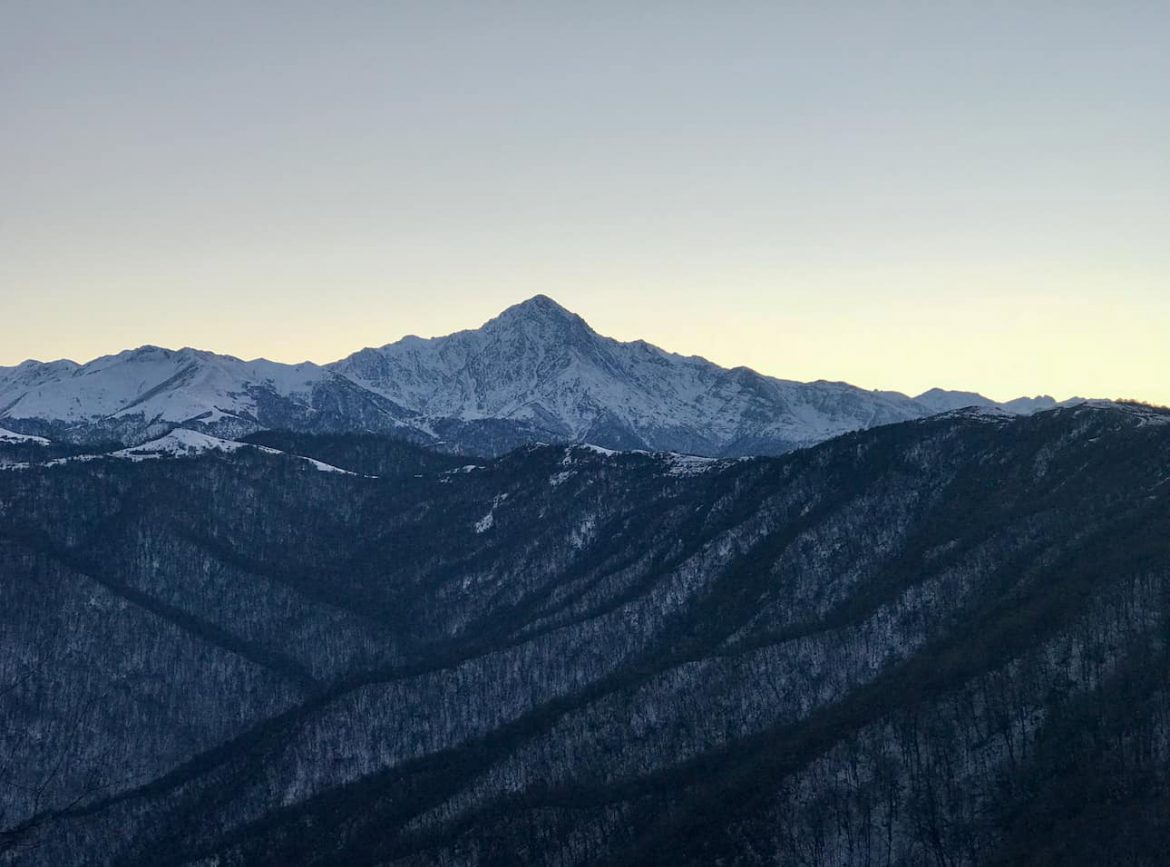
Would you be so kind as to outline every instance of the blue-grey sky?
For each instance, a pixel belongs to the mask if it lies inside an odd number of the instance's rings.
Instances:
[[[88,357],[148,342],[280,359],[325,361],[411,333],[431,335],[477,325],[505,306],[542,291],[583,315],[601,332],[790,378],[826,378],[915,392],[934,385],[981,390],[998,398],[1041,392],[1170,399],[1170,4],[1163,2],[800,3],[78,2],[0,0],[0,365],[35,357]]]

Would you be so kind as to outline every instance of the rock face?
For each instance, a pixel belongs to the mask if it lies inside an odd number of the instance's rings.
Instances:
[[[851,434],[782,457],[723,460],[536,445],[475,463],[381,437],[262,434],[251,449],[209,444],[147,461],[110,455],[37,464],[24,444],[21,467],[0,474],[0,847],[14,864],[277,864],[1161,864],[1170,827],[1170,416],[1144,407],[1084,405],[1024,417],[972,409]],[[376,386],[375,357],[351,362]]]
[[[592,442],[611,448],[682,452],[713,456],[779,454],[848,432],[970,405],[998,406],[980,395],[934,390],[914,399],[900,393],[867,391],[839,382],[798,383],[764,376],[746,368],[725,369],[699,358],[676,356],[644,342],[623,343],[597,334],[582,319],[541,295],[508,309],[481,328],[432,339],[409,337],[379,349],[366,349],[332,365],[284,365],[262,360],[248,362],[199,350],[146,347],[80,365],[65,361],[0,369],[0,423],[13,430],[76,441],[119,439],[131,445],[159,437],[178,425],[229,439],[267,428],[311,432],[381,431],[458,452],[495,456],[526,442]],[[1002,405],[1014,413],[1054,407],[1052,398],[1035,398]]]

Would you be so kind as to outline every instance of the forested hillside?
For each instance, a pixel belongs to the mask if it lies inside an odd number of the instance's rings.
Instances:
[[[1164,864],[1170,836],[1170,414],[1144,407],[1084,405],[1021,417],[973,409],[846,435],[781,457],[719,460],[548,444],[472,462],[370,435],[257,434],[257,447],[145,461],[18,448],[0,471],[0,862],[37,865],[805,864],[809,865]]]

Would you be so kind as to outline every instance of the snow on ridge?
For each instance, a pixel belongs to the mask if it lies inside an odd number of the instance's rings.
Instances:
[[[721,463],[718,459],[700,456],[670,453],[663,456],[668,466],[668,474],[674,476],[692,476],[704,473],[714,468]]]
[[[569,448],[574,449],[578,449],[592,452],[605,457],[610,457],[615,455],[621,453],[619,450],[611,449],[590,443],[586,442],[582,442],[574,445]]]
[[[156,421],[181,422],[203,416],[214,422],[224,415],[254,417],[258,406],[252,392],[258,389],[299,402],[306,402],[315,385],[331,375],[315,364],[286,365],[261,359],[249,363],[229,356],[187,348],[176,350],[147,346],[98,358],[84,365],[34,362],[0,370],[0,403],[9,406],[5,414],[13,418],[34,418],[75,423],[132,417],[139,414]]]
[[[177,428],[155,440],[111,453],[111,457],[140,461],[170,457],[190,456],[210,451],[233,452],[245,447],[246,444],[223,439],[189,429]]]
[[[589,443],[575,443],[564,447],[563,456],[560,462],[562,466],[570,466],[576,463],[579,455],[587,455],[608,458],[625,454],[648,454],[648,452],[637,450],[618,450],[606,448]]]
[[[1109,410],[1122,412],[1136,419],[1139,426],[1152,425],[1170,425],[1170,407],[1162,407],[1128,401],[1101,399],[1088,399],[1077,402],[1069,407],[1075,411]]]
[[[625,455],[636,455],[652,459],[663,466],[668,476],[694,476],[731,463],[727,460],[705,456],[672,452],[653,452],[639,449],[623,450],[610,449],[587,443],[578,443],[566,447],[560,465],[564,467],[572,467],[577,461],[574,454],[584,452],[606,458]],[[567,470],[554,474],[549,481],[550,485],[557,486],[573,476],[573,470]]]
[[[1030,414],[1038,416],[1053,413],[1079,413],[1100,411],[1117,413],[1136,419],[1138,426],[1151,425],[1170,425],[1170,408],[1123,400],[1071,398],[1052,407]],[[927,423],[938,419],[963,418],[988,422],[1004,423],[1020,417],[1021,413],[995,405],[976,406],[972,405],[940,413],[918,420],[919,423]]]
[[[415,430],[433,439],[445,438],[443,420],[477,423],[497,419],[552,441],[589,441],[639,444],[648,450],[680,450],[717,456],[751,443],[761,453],[780,453],[860,429],[918,418],[972,404],[1028,413],[1048,406],[1053,399],[1045,395],[997,404],[978,394],[932,389],[914,398],[898,392],[865,390],[845,383],[820,380],[804,383],[763,375],[745,367],[724,368],[702,358],[672,353],[640,340],[625,342],[598,334],[583,319],[544,295],[512,306],[480,327],[433,338],[408,337],[381,347],[364,349],[332,364],[284,364],[263,359],[247,360],[189,348],[173,350],[148,345],[78,365],[72,362],[27,362],[15,368],[0,368],[0,404],[9,418],[34,418],[73,425],[106,425],[131,442],[155,423],[188,427],[200,425],[228,437],[259,428],[294,426],[322,411],[339,414],[331,420],[338,429],[366,429],[369,407],[354,409],[367,399],[398,428]],[[335,392],[348,396],[341,407],[321,397]]]
[[[164,436],[144,444],[111,453],[111,457],[136,461],[193,456],[211,451],[231,453],[244,449],[252,449],[269,455],[287,455],[309,464],[319,471],[347,475],[359,475],[351,471],[311,458],[287,453],[269,447],[218,438],[204,433],[183,428],[176,428]]]
[[[40,464],[21,463],[4,465],[1,469],[28,469],[34,467],[51,467],[108,458],[138,462],[191,457],[211,452],[230,454],[247,449],[270,455],[283,455],[305,463],[321,472],[355,476],[360,474],[308,457],[297,455],[260,445],[224,439],[186,428],[175,428],[166,434],[151,441],[105,454],[86,454],[60,458]],[[0,428],[0,442],[4,441],[3,435],[9,432]],[[31,437],[33,441],[50,442],[41,438]]]
[[[587,442],[601,434],[616,442],[640,442],[651,452],[671,447],[717,455],[734,443],[757,442],[765,452],[785,451],[863,428],[919,418],[972,404],[999,406],[1022,415],[1047,406],[1053,398],[1042,396],[999,404],[975,393],[935,389],[913,398],[896,391],[870,391],[841,382],[819,381],[804,383],[763,375],[745,367],[723,368],[702,358],[671,353],[642,341],[622,342],[596,333],[584,320],[540,294],[503,312],[480,328],[428,339],[408,338],[377,348],[366,349],[326,366],[339,375],[425,418],[476,421],[493,418],[521,422],[549,432],[556,439]]]
[[[956,418],[964,418],[987,422],[1003,423],[1018,418],[1019,414],[1011,412],[995,405],[971,405],[942,412],[919,420],[920,423],[928,423],[941,419]]]
[[[323,472],[354,476],[359,474],[312,458],[301,456],[294,456],[309,464],[319,471]]]
[[[0,427],[0,443],[11,444],[17,443],[26,444],[50,445],[51,441],[43,437],[36,436],[17,433]]]

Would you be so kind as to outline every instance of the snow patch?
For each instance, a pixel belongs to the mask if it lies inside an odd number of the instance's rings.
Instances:
[[[49,445],[51,441],[42,437],[23,434],[10,431],[6,429],[0,428],[0,443],[11,444],[19,443],[26,444]]]
[[[619,453],[615,450],[606,448],[590,443],[582,443],[574,447],[585,450],[608,457]]]
[[[234,452],[247,446],[242,443],[222,439],[187,429],[179,428],[155,440],[133,447],[113,452],[112,457],[136,461],[160,459],[166,457],[180,457],[191,456],[211,451]],[[266,450],[275,453],[275,449]]]
[[[195,456],[207,452],[233,453],[243,449],[250,449],[272,455],[284,455],[289,454],[269,447],[223,439],[189,429],[177,428],[166,435],[150,442],[111,453],[111,457],[136,461]],[[308,464],[319,471],[353,476],[358,474],[312,458],[296,455],[288,455]]]
[[[692,476],[704,473],[716,467],[719,463],[718,459],[700,456],[676,454],[671,453],[665,456],[668,474],[674,476]]]
[[[943,412],[925,419],[920,420],[920,422],[932,422],[938,419],[953,418],[962,418],[991,423],[1004,423],[1016,418],[1019,414],[1010,412],[997,406],[969,406]]]
[[[620,453],[618,451],[587,443],[581,443],[568,446],[564,451],[564,455],[561,461],[562,466],[569,466],[576,462],[577,456],[582,452],[584,452],[605,457],[611,457]]]
[[[301,456],[297,456],[303,461],[307,462],[316,469],[322,472],[334,473],[338,474],[354,476],[358,474],[351,471],[310,458]]]
[[[494,497],[490,511],[474,525],[476,534],[481,534],[491,529],[495,524],[494,513],[497,507],[508,498],[508,493],[501,493]]]

